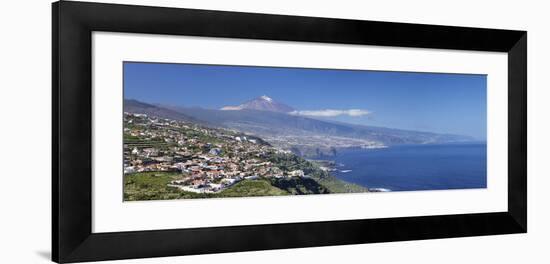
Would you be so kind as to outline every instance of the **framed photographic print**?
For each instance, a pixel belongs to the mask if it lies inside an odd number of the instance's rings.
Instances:
[[[56,263],[319,246],[518,233],[527,231],[526,148],[527,32],[519,31],[199,10],[61,1],[53,4],[53,87],[52,258]]]

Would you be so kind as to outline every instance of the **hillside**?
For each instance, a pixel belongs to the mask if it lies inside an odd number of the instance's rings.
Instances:
[[[128,201],[139,200],[154,200],[196,198],[264,196],[318,194],[352,192],[367,192],[366,188],[342,181],[330,175],[317,164],[267,144],[261,138],[246,136],[229,130],[209,128],[195,123],[178,121],[139,113],[125,113],[124,121],[124,199]]]
[[[234,110],[221,110],[145,104],[134,100],[125,100],[125,112],[143,113],[171,119],[200,123],[208,126],[235,130],[260,137],[275,146],[286,149],[290,149],[297,154],[312,157],[323,155],[329,155],[338,149],[358,147],[365,148],[374,148],[402,144],[418,144],[441,143],[472,141],[472,138],[465,136],[377,127],[359,125],[322,120],[275,111],[246,109]]]

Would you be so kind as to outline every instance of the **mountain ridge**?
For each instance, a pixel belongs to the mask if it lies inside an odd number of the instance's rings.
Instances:
[[[293,108],[283,103],[276,101],[267,95],[263,95],[247,101],[237,106],[223,106],[220,110],[228,111],[249,110],[267,111],[274,112],[288,113],[294,111]]]
[[[303,137],[310,136],[326,136],[362,139],[375,142],[379,142],[385,145],[440,143],[474,141],[471,137],[458,135],[406,130],[326,121],[283,113],[270,111],[245,109],[236,111],[221,110],[160,105],[154,105],[125,99],[124,109],[128,112],[142,113],[185,121],[195,122],[207,125],[239,130],[243,132],[259,134],[261,136],[299,136]]]
[[[156,116],[162,118],[172,119],[184,121],[197,123],[204,124],[204,122],[196,119],[183,113],[173,110],[152,104],[146,103],[133,99],[124,99],[123,110],[125,112],[139,113],[146,114],[153,116]]]

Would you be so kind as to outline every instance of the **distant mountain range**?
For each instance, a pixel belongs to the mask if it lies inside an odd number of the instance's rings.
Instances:
[[[124,112],[141,113],[159,117],[198,123],[206,126],[230,129],[259,136],[273,145],[292,150],[296,153],[322,155],[320,154],[334,153],[334,149],[357,147],[371,148],[388,146],[400,144],[417,144],[444,143],[474,141],[471,137],[458,135],[444,134],[359,125],[322,120],[290,114],[295,109],[282,103],[279,103],[267,96],[261,96],[237,106],[226,106],[219,110],[198,108],[190,108],[177,106],[155,105],[145,103],[134,100],[124,100]]]
[[[128,99],[124,99],[124,103],[123,107],[125,112],[134,113],[140,113],[158,117],[177,120],[190,122],[205,123],[185,114],[177,111],[162,107],[142,102],[135,100]]]

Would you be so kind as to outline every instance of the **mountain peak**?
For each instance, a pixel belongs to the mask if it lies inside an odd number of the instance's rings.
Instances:
[[[256,98],[245,102],[243,104],[236,106],[225,106],[220,109],[223,110],[246,110],[244,109],[251,110],[266,111],[275,112],[279,112],[286,113],[294,111],[293,108],[285,104],[276,101],[270,97],[266,95],[261,96]]]
[[[260,99],[270,102],[274,101],[273,100],[273,99],[265,95],[263,95],[259,97]]]

